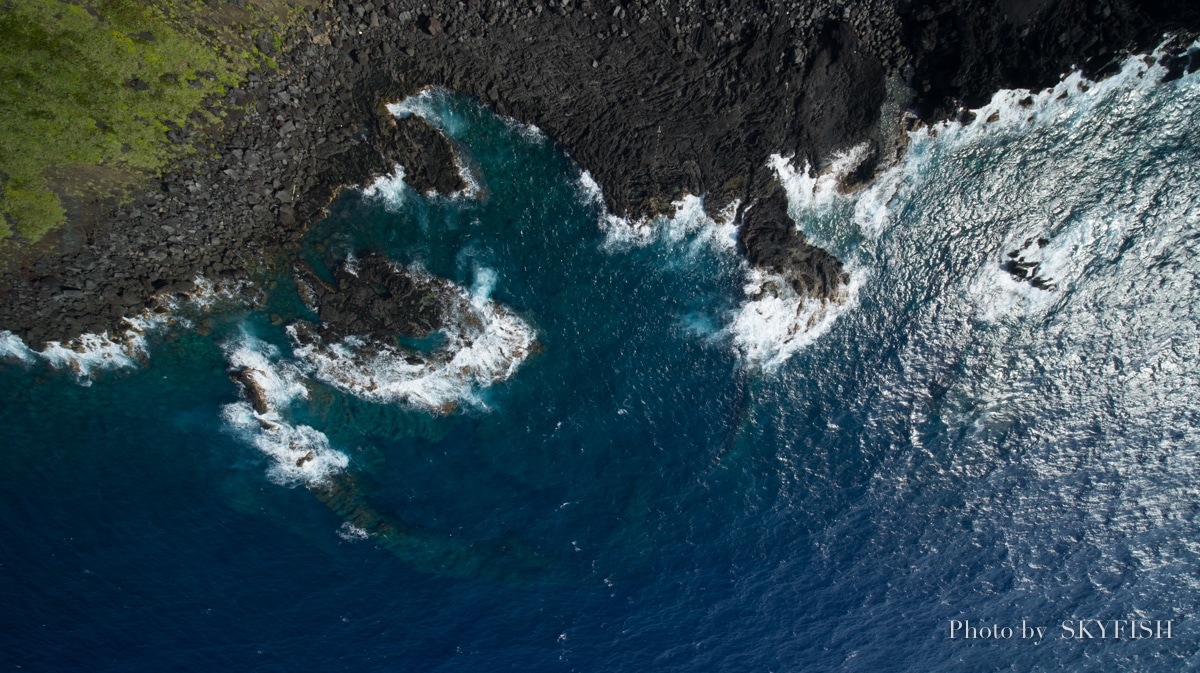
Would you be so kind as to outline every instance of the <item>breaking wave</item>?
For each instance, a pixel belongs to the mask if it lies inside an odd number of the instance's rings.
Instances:
[[[378,200],[382,201],[388,210],[397,211],[404,203],[406,194],[410,188],[404,180],[405,170],[402,165],[397,164],[394,168],[392,173],[377,178],[362,191],[365,198]]]
[[[330,476],[344,470],[350,462],[345,454],[332,448],[325,434],[307,425],[293,423],[286,417],[287,410],[294,402],[308,398],[308,390],[303,373],[295,364],[281,360],[279,350],[273,345],[244,332],[240,337],[224,346],[226,357],[246,397],[250,399],[226,405],[222,410],[222,417],[230,428],[273,461],[269,473],[272,480],[282,485],[298,483],[313,485],[324,483]]]
[[[8,331],[0,331],[0,357],[32,364],[41,361],[55,368],[72,371],[82,385],[90,385],[92,376],[98,371],[137,367],[149,358],[148,336],[172,325],[191,327],[191,321],[180,312],[189,310],[207,312],[220,300],[250,300],[244,293],[250,285],[244,282],[216,284],[198,276],[194,281],[194,289],[186,293],[154,295],[150,300],[151,306],[134,315],[122,318],[125,328],[112,335],[106,330],[99,334],[85,333],[66,342],[49,341],[41,351],[31,349],[21,338]]]
[[[465,401],[486,407],[474,391],[510,378],[536,347],[536,331],[506,308],[487,298],[496,277],[482,270],[472,291],[455,288],[447,326],[442,329],[443,345],[432,353],[419,353],[360,337],[348,337],[337,343],[326,344],[314,335],[300,336],[295,325],[288,329],[296,344],[294,355],[308,367],[315,378],[345,392],[370,401],[382,403],[408,402],[439,413],[449,413]]]
[[[736,201],[722,209],[718,219],[711,218],[705,210],[703,198],[687,194],[683,199],[672,203],[674,211],[670,217],[663,215],[652,218],[642,218],[635,221],[613,215],[605,211],[600,221],[601,228],[605,235],[604,247],[611,251],[645,246],[658,242],[677,245],[686,239],[696,244],[710,245],[716,249],[735,249],[737,227],[734,221],[740,202]],[[580,191],[584,197],[602,202],[601,190],[588,173],[583,174]]]
[[[800,296],[785,279],[778,275],[751,268],[747,271],[748,279],[743,289],[747,300],[734,311],[726,328],[734,346],[745,361],[765,371],[773,370],[785,362],[793,355],[823,336],[842,315],[857,305],[859,292],[868,275],[865,270],[850,268],[850,282],[841,287],[835,297],[828,299],[818,299]]]
[[[795,166],[792,159],[775,154],[770,157],[767,164],[776,174],[786,191],[793,218],[829,208],[837,199],[847,197],[844,182],[847,176],[867,159],[870,152],[870,146],[865,143],[834,155],[827,170],[815,174],[808,163],[801,170]]]

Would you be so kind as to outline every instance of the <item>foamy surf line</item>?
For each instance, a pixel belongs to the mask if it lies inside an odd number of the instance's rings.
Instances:
[[[869,274],[865,268],[849,268],[850,280],[833,299],[816,299],[800,296],[784,278],[755,269],[750,269],[744,291],[750,299],[735,310],[726,329],[736,350],[745,362],[766,371],[774,371],[793,355],[813,343],[831,329],[840,316],[857,307],[859,293]]]
[[[85,333],[67,342],[51,341],[40,351],[33,350],[19,337],[10,331],[0,331],[0,358],[12,359],[31,364],[42,361],[57,369],[70,369],[85,386],[89,384],[95,371],[138,367],[150,357],[147,336],[173,324],[189,327],[190,321],[177,315],[178,310],[189,307],[205,311],[211,310],[218,300],[236,298],[248,285],[244,282],[217,285],[200,276],[194,280],[195,289],[180,296],[172,295],[157,295],[151,298],[156,306],[122,319],[127,328],[112,336],[107,330],[101,334]]]
[[[885,172],[860,196],[855,209],[855,220],[865,237],[876,238],[894,217],[891,206],[893,201],[904,202],[925,184],[928,165],[950,152],[1007,142],[1038,131],[1062,134],[1066,139],[1083,138],[1097,127],[1097,119],[1111,116],[1115,110],[1129,118],[1141,114],[1153,91],[1163,86],[1194,87],[1200,73],[1185,74],[1173,85],[1159,82],[1168,70],[1162,65],[1164,50],[1161,46],[1149,55],[1129,55],[1114,75],[1098,81],[1088,79],[1079,71],[1072,72],[1052,87],[1036,92],[1024,89],[999,90],[986,105],[962,113],[967,122],[948,120],[909,132],[909,149],[901,163]],[[981,260],[966,289],[976,309],[975,319],[990,323],[1050,313],[1063,302],[1081,276],[1099,260],[1115,256],[1134,224],[1108,201],[1094,206],[1069,208],[1074,223],[1062,212],[1044,212],[1034,219],[1039,223],[1014,229],[1000,245],[1000,256]],[[1004,267],[1010,258],[1030,268],[1030,277],[1022,280]],[[1200,47],[1198,40],[1190,48]]]
[[[1151,66],[1141,55],[1128,57],[1117,74],[1099,82],[1088,81],[1080,72],[1071,73],[1055,86],[1037,93],[1019,89],[998,91],[987,105],[970,112],[971,124],[951,120],[909,132],[909,150],[899,164],[883,172],[866,188],[847,195],[841,182],[866,157],[867,146],[860,146],[835,156],[827,170],[816,175],[807,164],[800,170],[787,158],[774,154],[768,163],[786,189],[790,217],[799,224],[842,201],[853,206],[852,223],[866,239],[878,238],[894,218],[893,203],[905,200],[922,183],[930,149],[947,150],[1007,135],[1024,133],[1047,124],[1086,124],[1096,109],[1121,95],[1138,101],[1165,73],[1159,49]],[[815,302],[798,297],[783,279],[749,268],[746,295],[751,298],[735,312],[727,329],[737,350],[746,361],[771,370],[830,330],[838,317],[854,307],[870,270],[860,264],[855,250],[845,259],[852,279],[835,301]],[[997,264],[987,263],[970,288],[984,310],[979,317],[986,321],[1015,312],[1046,311],[1062,296],[1015,280]],[[1097,222],[1091,222],[1028,256],[1050,282],[1071,284],[1073,264],[1080,245],[1076,235],[1096,235]],[[800,226],[814,243],[825,243]],[[1012,241],[1008,248],[1022,248],[1020,242]],[[1021,237],[1037,236],[1026,231]]]
[[[807,162],[801,170],[796,167],[793,158],[775,154],[769,157],[767,165],[776,175],[784,187],[789,205],[789,212],[795,220],[800,214],[827,209],[840,197],[850,198],[844,193],[843,183],[847,176],[858,167],[869,157],[870,147],[866,142],[848,150],[835,154],[828,169],[816,174]]]
[[[464,401],[483,405],[474,391],[510,378],[533,351],[536,343],[536,332],[515,314],[487,298],[495,275],[483,270],[473,291],[456,288],[455,319],[442,330],[447,343],[433,354],[421,355],[402,351],[389,344],[372,343],[362,337],[349,337],[336,344],[310,343],[296,346],[294,356],[306,365],[314,378],[356,397],[379,403],[408,402],[442,414],[451,411]],[[288,331],[297,345],[302,342],[293,326]]]
[[[868,275],[866,268],[851,269],[849,283],[831,299],[816,299],[800,296],[784,277],[753,268],[739,257],[745,280],[743,291],[746,300],[727,317],[727,325],[716,334],[727,339],[744,363],[765,370],[774,369],[827,332],[840,316],[857,305],[859,291]],[[741,204],[739,200],[728,204],[714,220],[705,211],[702,198],[690,195],[674,203],[675,211],[672,217],[644,218],[635,222],[614,216],[604,208],[599,224],[605,235],[603,249],[612,252],[656,244],[675,246],[686,244],[690,252],[703,245],[730,254],[736,252],[738,225],[735,219]],[[840,195],[838,185],[845,175],[856,168],[866,156],[868,148],[864,145],[835,157],[831,169],[820,175],[811,175],[807,167],[802,171],[796,170],[788,159],[775,154],[767,166],[775,170],[785,187],[793,226],[799,214],[829,205]],[[602,191],[589,172],[583,171],[578,179],[577,193],[584,203],[603,203]],[[713,338],[707,329],[689,329],[699,338]]]
[[[1148,55],[1129,55],[1116,74],[1098,81],[1088,79],[1078,70],[1067,75],[1056,85],[1038,92],[1022,89],[1004,89],[995,93],[989,103],[979,108],[963,111],[972,121],[966,124],[950,120],[917,129],[909,133],[910,140],[917,142],[936,142],[956,144],[975,141],[1002,131],[1021,132],[1048,124],[1093,124],[1095,109],[1109,101],[1113,95],[1143,94],[1161,85],[1160,80],[1168,71],[1162,63],[1165,49],[1165,42]],[[1200,39],[1190,45],[1189,49],[1200,49]],[[1200,73],[1183,74],[1186,78],[1200,77]]]
[[[291,359],[285,359],[279,348],[244,330],[241,336],[222,345],[234,381],[241,387],[244,400],[224,406],[222,416],[229,428],[272,460],[270,479],[281,484],[320,484],[349,466],[347,455],[331,447],[327,436],[310,426],[293,423],[287,413],[294,404],[309,397],[309,389],[315,380],[362,399],[379,403],[409,403],[439,413],[450,413],[463,401],[480,402],[474,391],[511,377],[535,348],[536,334],[531,327],[507,309],[488,298],[497,280],[495,272],[482,267],[471,290],[445,283],[452,288],[451,318],[443,330],[447,343],[430,355],[406,350],[358,336],[347,336],[337,343],[327,344],[303,322],[286,328],[295,345]]]
[[[689,240],[718,249],[731,250],[736,248],[737,226],[734,221],[740,201],[735,201],[723,207],[717,220],[706,214],[703,197],[689,195],[673,203],[674,215],[639,219],[634,221],[613,215],[605,209],[600,218],[599,225],[605,236],[603,247],[610,252],[635,247],[642,247],[655,243],[679,244]],[[584,172],[580,179],[579,192],[585,203],[594,202],[603,203],[601,190],[588,173]]]
[[[298,483],[313,485],[324,483],[331,476],[345,469],[350,462],[347,455],[330,447],[327,435],[309,426],[291,423],[285,416],[287,409],[296,401],[309,398],[302,370],[294,364],[281,360],[279,350],[269,343],[244,332],[239,338],[222,346],[226,357],[248,400],[225,405],[222,410],[222,417],[229,428],[273,461],[269,473],[271,480],[282,485]]]
[[[111,337],[107,331],[100,334],[85,333],[68,342],[50,341],[42,351],[36,351],[30,348],[17,336],[8,331],[0,332],[0,357],[15,359],[30,365],[40,360],[57,369],[70,369],[85,384],[94,372],[103,369],[134,368],[148,357],[146,334],[158,329],[171,320],[170,314],[158,314],[148,311],[133,317],[124,319],[129,328]]]
[[[399,209],[404,203],[405,195],[409,188],[405,180],[405,168],[401,165],[397,164],[391,173],[377,178],[369,185],[363,189],[363,196],[368,199],[378,200],[383,202],[385,209],[392,211]]]

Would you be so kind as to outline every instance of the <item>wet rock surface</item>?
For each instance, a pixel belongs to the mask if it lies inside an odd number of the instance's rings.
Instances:
[[[155,294],[185,287],[197,275],[242,277],[287,258],[338,189],[405,166],[406,180],[420,191],[461,189],[449,142],[420,119],[394,120],[382,106],[434,84],[476,96],[502,113],[537,125],[565,146],[603,188],[610,211],[634,216],[666,212],[684,193],[703,194],[712,212],[735,197],[764,206],[745,224],[744,247],[753,263],[783,265],[786,244],[800,245],[791,265],[824,260],[773,224],[767,156],[776,152],[821,169],[834,152],[866,142],[868,158],[851,177],[863,182],[895,157],[900,113],[912,106],[926,121],[955,117],[961,105],[978,105],[999,87],[1046,87],[1077,63],[1098,76],[1110,72],[1124,50],[1146,51],[1158,43],[1164,30],[1200,30],[1200,5],[1180,0],[1027,0],[934,2],[930,0],[779,0],[757,3],[638,0],[624,2],[471,0],[464,3],[334,1],[307,14],[307,27],[286,34],[287,53],[273,53],[280,70],[255,76],[226,95],[227,123],[213,135],[199,138],[191,128],[172,129],[172,142],[201,141],[216,148],[212,155],[188,157],[125,202],[68,203],[70,223],[37,246],[16,251],[0,273],[0,329],[10,329],[33,346],[117,326]],[[1197,60],[1180,38],[1166,58],[1169,77],[1195,69]],[[828,263],[797,281],[816,294],[837,276]]]
[[[739,248],[751,265],[783,277],[801,297],[830,298],[850,279],[840,260],[826,250],[811,244],[786,212],[788,205],[783,188],[777,184],[768,197],[757,200],[745,213],[743,223],[738,232]]]
[[[374,341],[389,342],[399,335],[411,338],[422,338],[441,328],[446,322],[446,312],[453,290],[446,282],[427,276],[413,274],[397,268],[382,255],[369,254],[356,261],[341,263],[332,270],[332,283],[328,282],[308,265],[297,265],[296,282],[306,303],[317,309],[319,324],[305,323],[304,334],[315,334],[328,344],[340,341],[349,336],[367,338]]]
[[[1026,282],[1036,289],[1053,292],[1057,289],[1057,283],[1051,278],[1045,276],[1042,270],[1041,250],[1049,244],[1049,240],[1040,236],[1036,240],[1032,238],[1025,240],[1020,248],[1009,252],[1002,268],[1016,280],[1022,282]]]
[[[230,371],[230,379],[239,385],[246,399],[250,402],[255,413],[262,415],[272,411],[266,392],[258,379],[263,373],[250,367],[243,367]]]

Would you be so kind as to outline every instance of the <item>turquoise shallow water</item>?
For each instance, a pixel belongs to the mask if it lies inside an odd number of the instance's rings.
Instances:
[[[256,279],[268,295],[261,311],[224,301],[210,314],[179,309],[203,328],[163,327],[148,337],[148,357],[133,368],[95,369],[86,386],[71,372],[10,358],[0,371],[7,468],[0,475],[0,663],[32,670],[568,670],[1178,670],[1196,666],[1197,528],[1197,242],[1200,229],[1200,82],[1195,75],[1161,86],[1133,62],[1117,78],[1083,87],[1071,79],[1026,109],[1004,94],[972,125],[916,134],[905,162],[866,191],[844,198],[781,164],[797,222],[846,261],[855,281],[843,302],[796,319],[797,301],[747,296],[744,286],[758,282],[730,248],[730,230],[686,204],[676,220],[629,224],[606,217],[586,177],[554,141],[452,94],[437,91],[405,103],[451,136],[476,187],[466,195],[424,197],[395,180],[343,196],[307,238],[303,258],[318,268],[372,251],[459,285],[482,306],[506,306],[545,346],[500,383],[449,385],[460,410],[443,416],[412,402],[379,403],[327,384],[293,351],[281,324],[307,312],[287,277]],[[366,537],[346,523],[347,510],[262,451],[263,431],[234,422],[241,397],[226,373],[232,359],[252,355],[308,391],[281,402],[278,418],[331,456],[326,466],[380,522],[406,530],[401,538]],[[1173,619],[1173,639],[1062,640],[1063,619]],[[950,639],[951,621],[1048,627],[1045,639]],[[1015,281],[1002,267],[1012,250],[1039,264],[1052,293]]]

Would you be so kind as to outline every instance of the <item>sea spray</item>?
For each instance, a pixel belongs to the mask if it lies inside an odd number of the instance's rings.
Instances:
[[[480,282],[471,292],[458,287],[447,295],[449,321],[442,331],[443,345],[432,353],[418,353],[361,336],[352,336],[331,344],[295,325],[287,330],[296,345],[294,355],[309,367],[314,377],[347,393],[379,403],[406,402],[441,413],[452,411],[463,401],[483,405],[475,390],[511,378],[523,361],[536,350],[536,332],[509,310],[487,298],[493,280],[480,273]]]
[[[810,345],[831,329],[839,317],[856,307],[860,290],[869,275],[866,269],[849,266],[850,281],[838,289],[832,298],[813,298],[799,295],[783,277],[750,268],[743,291],[747,298],[731,315],[726,328],[734,346],[745,362],[763,371],[773,371],[797,352]]]
[[[392,173],[378,177],[362,191],[364,197],[369,200],[373,199],[382,201],[389,210],[397,211],[404,203],[406,194],[410,189],[404,180],[405,170],[402,165],[397,164],[393,169]]]
[[[343,470],[350,464],[347,455],[332,448],[326,435],[310,426],[292,422],[288,415],[292,403],[309,398],[308,389],[301,369],[293,363],[281,360],[279,348],[244,331],[241,335],[223,345],[227,360],[248,399],[226,405],[222,410],[222,416],[229,428],[244,438],[273,461],[269,473],[272,480],[280,484],[303,483],[309,485],[325,483],[330,476]]]
[[[193,289],[187,292],[158,294],[151,297],[148,307],[133,315],[122,318],[125,328],[113,334],[106,330],[100,334],[84,333],[66,342],[49,341],[41,351],[34,350],[9,331],[0,331],[0,358],[14,359],[29,364],[41,360],[53,367],[72,371],[82,385],[90,385],[93,373],[103,370],[135,368],[151,356],[147,337],[173,325],[188,328],[193,326],[188,314],[195,312],[210,313],[220,301],[230,301],[251,306],[260,298],[251,284],[245,281],[215,283],[198,276],[193,282]]]

